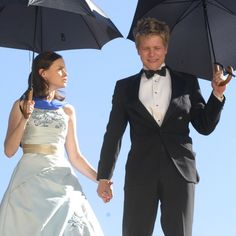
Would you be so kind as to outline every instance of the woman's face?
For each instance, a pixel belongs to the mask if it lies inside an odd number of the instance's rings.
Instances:
[[[67,83],[67,73],[64,61],[62,58],[58,58],[60,59],[55,60],[49,68],[45,70],[41,68],[39,72],[41,75],[46,81],[48,85],[50,90],[55,90],[66,87]]]

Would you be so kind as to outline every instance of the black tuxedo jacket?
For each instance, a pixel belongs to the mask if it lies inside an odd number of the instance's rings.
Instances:
[[[192,140],[189,134],[189,124],[191,123],[196,130],[200,133],[206,135],[210,134],[215,128],[219,120],[225,98],[222,103],[211,93],[207,104],[201,94],[197,78],[188,74],[173,71],[169,69],[171,77],[172,89],[172,94],[170,103],[161,128],[140,101],[138,95],[141,76],[141,72],[128,78],[117,81],[114,92],[110,117],[104,137],[98,169],[98,179],[110,179],[120,150],[122,137],[128,123],[130,127],[131,148],[128,155],[128,159],[126,165],[126,184],[143,184],[153,180],[158,169],[158,156],[164,151],[171,159],[179,172],[189,182],[198,183],[198,176],[195,161],[195,154],[192,148]]]

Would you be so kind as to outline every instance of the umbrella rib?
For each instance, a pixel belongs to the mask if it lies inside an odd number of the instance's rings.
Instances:
[[[39,9],[38,13],[38,17],[40,24],[41,28],[40,29],[41,32],[40,33],[41,39],[40,42],[41,40],[40,45],[40,50],[41,52],[44,51],[44,47],[43,34],[44,30],[43,32],[43,7],[42,7],[40,8]]]
[[[220,8],[218,9],[222,9],[222,10],[227,12],[232,15],[236,16],[236,14],[228,8],[218,1],[216,0],[214,1],[217,3],[211,2],[208,3],[214,6]]]
[[[175,24],[172,26],[171,31],[173,31],[173,30],[179,22],[180,22],[184,19],[190,14],[192,13],[190,12],[192,12],[197,8],[199,7],[200,3],[197,4],[197,5],[190,10],[189,9],[191,8],[192,4],[184,11],[182,15],[180,15],[178,19],[177,19]]]
[[[83,20],[87,26],[90,32],[94,37],[93,38],[95,39],[96,43],[97,44],[99,49],[103,48],[102,47],[99,43],[99,42],[96,37],[97,36],[93,33],[93,29],[92,31],[91,28],[85,19],[85,17],[83,16],[81,16]],[[90,17],[92,16],[87,16]]]
[[[186,3],[196,1],[200,1],[198,0],[178,0],[174,1],[170,0],[163,0],[159,3],[155,5],[157,6],[160,5],[169,5],[179,3]],[[138,18],[141,18],[145,16],[148,12],[148,11],[144,13],[143,14],[141,17]]]
[[[216,62],[216,58],[214,48],[212,37],[211,32],[209,21],[208,17],[206,4],[206,0],[202,0],[202,4],[205,21],[206,27],[208,33],[207,35],[209,42],[212,54],[213,54],[213,57],[214,63],[218,63]]]
[[[193,0],[180,0],[168,2],[168,0],[164,2],[159,3],[162,4],[164,5],[165,4],[172,4],[181,3],[194,2]],[[194,0],[197,1],[199,0]]]
[[[36,38],[37,26],[38,12],[38,7],[35,7],[35,15],[34,28],[33,43],[33,57],[34,59],[34,54],[36,47]]]

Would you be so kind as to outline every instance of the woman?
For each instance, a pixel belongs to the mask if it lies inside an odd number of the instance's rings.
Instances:
[[[23,155],[14,171],[12,178],[0,206],[0,235],[5,236],[11,236],[15,235],[20,236],[65,236],[69,235],[94,236],[102,236],[103,233],[74,173],[70,164],[83,174],[95,182],[97,175],[94,169],[80,152],[76,134],[76,120],[74,108],[64,101],[64,97],[57,91],[67,85],[67,74],[65,64],[63,58],[59,55],[53,52],[45,52],[38,55],[35,59],[32,68],[32,72],[29,78],[29,88],[24,94],[21,99],[15,102],[10,114],[8,128],[4,145],[5,153],[8,157],[12,157],[17,151],[20,145],[23,150]],[[33,100],[27,100],[26,96],[32,85],[33,91]],[[64,157],[64,146],[69,160]]]

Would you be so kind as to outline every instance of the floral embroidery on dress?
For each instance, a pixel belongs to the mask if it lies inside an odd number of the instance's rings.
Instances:
[[[75,213],[74,213],[71,218],[68,222],[68,224],[69,224],[71,228],[76,228],[81,230],[82,232],[83,230],[83,229],[86,225],[83,220],[83,217],[81,216],[79,216]]]
[[[39,109],[35,109],[31,116],[33,120],[35,126],[46,127],[52,126],[55,128],[61,128],[66,129],[65,121],[62,114],[56,111],[52,110],[49,112],[45,112],[45,110]]]

